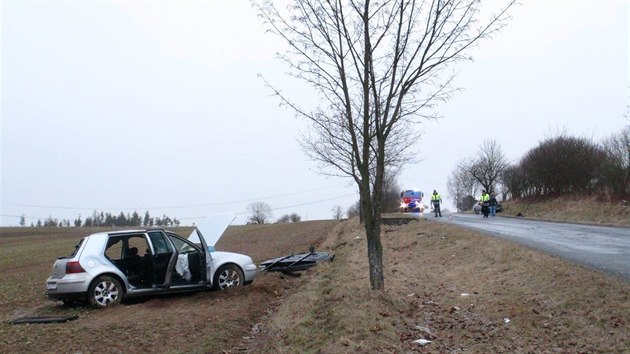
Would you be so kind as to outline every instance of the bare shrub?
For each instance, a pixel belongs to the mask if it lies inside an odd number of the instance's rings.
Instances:
[[[383,212],[389,213],[389,212],[397,212],[400,204],[400,191],[401,189],[396,179],[396,175],[392,172],[386,173],[386,175],[383,187],[382,204]]]
[[[533,196],[547,195],[557,195],[569,193],[587,193],[592,192],[600,177],[601,163],[606,156],[604,151],[597,145],[585,138],[578,138],[561,135],[557,137],[546,139],[526,154],[520,163],[526,183],[526,189],[523,194]]]
[[[277,223],[293,223],[301,221],[301,217],[296,213],[291,213],[293,214],[286,214],[280,217],[276,222]]]
[[[503,199],[506,200],[510,198],[517,198],[525,196],[525,192],[528,188],[527,186],[526,175],[521,165],[511,165],[506,167],[500,176],[501,183],[503,186],[504,192]]]
[[[342,219],[343,217],[343,209],[340,207],[342,206],[336,205],[338,206],[334,206],[331,210],[332,211],[333,219],[338,220]]]
[[[601,145],[606,155],[602,165],[602,177],[601,184],[605,192],[608,191],[618,198],[624,198],[630,196],[630,125],[618,133],[602,141]]]

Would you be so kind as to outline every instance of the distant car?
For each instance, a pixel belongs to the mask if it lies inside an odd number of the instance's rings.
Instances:
[[[474,202],[476,203],[473,206],[473,210],[475,213],[476,214],[480,214],[482,209],[482,207],[478,202]],[[503,212],[501,203],[498,203],[497,206],[496,212]]]
[[[200,224],[187,239],[167,230],[155,229],[118,231],[96,233],[85,237],[77,244],[74,251],[70,256],[58,258],[54,263],[52,274],[46,281],[47,295],[49,299],[72,303],[78,301],[86,301],[94,307],[103,308],[129,297],[208,289],[222,290],[235,286],[247,285],[253,281],[257,273],[257,267],[249,256],[235,253],[215,251],[214,245],[234,218],[219,217]],[[143,254],[138,254],[138,250],[142,250]]]

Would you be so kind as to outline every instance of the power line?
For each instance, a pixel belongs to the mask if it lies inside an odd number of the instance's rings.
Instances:
[[[123,211],[128,210],[140,210],[163,209],[180,209],[202,207],[207,207],[222,206],[234,204],[240,204],[250,202],[254,199],[270,200],[295,195],[311,192],[324,190],[332,188],[339,187],[339,185],[329,186],[321,188],[316,188],[288,193],[264,197],[252,198],[245,200],[238,200],[226,202],[207,203],[173,206],[127,207],[110,207],[106,208],[100,207],[82,207],[60,206],[46,205],[30,204],[8,203],[3,203],[4,206],[39,208],[50,209],[77,210],[119,210]]]
[[[5,217],[11,217],[20,218],[24,217],[26,219],[34,219],[32,220],[39,219],[48,219],[48,217],[38,217],[22,215],[16,215],[0,214],[0,216]]]
[[[341,196],[320,200],[311,202],[310,202],[292,205],[288,206],[274,208],[270,209],[273,211],[286,209],[298,207],[315,204],[324,202],[334,200],[340,199],[352,196],[355,196],[355,194],[349,194]],[[244,212],[242,213],[238,213],[235,215],[243,215],[248,214],[248,212]]]

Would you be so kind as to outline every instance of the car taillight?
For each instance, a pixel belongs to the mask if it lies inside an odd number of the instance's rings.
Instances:
[[[71,261],[66,263],[66,274],[80,273],[85,272],[81,265],[78,261]]]

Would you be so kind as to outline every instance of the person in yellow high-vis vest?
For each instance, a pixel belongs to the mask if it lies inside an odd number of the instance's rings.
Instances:
[[[483,189],[479,202],[481,204],[482,208],[483,217],[488,219],[489,212],[489,208],[490,202],[489,204],[490,199],[490,195],[484,190]]]
[[[440,206],[442,202],[441,196],[438,194],[436,190],[434,190],[432,195],[431,197],[431,201],[433,208],[435,212],[435,217],[442,217],[441,213],[441,209]]]

